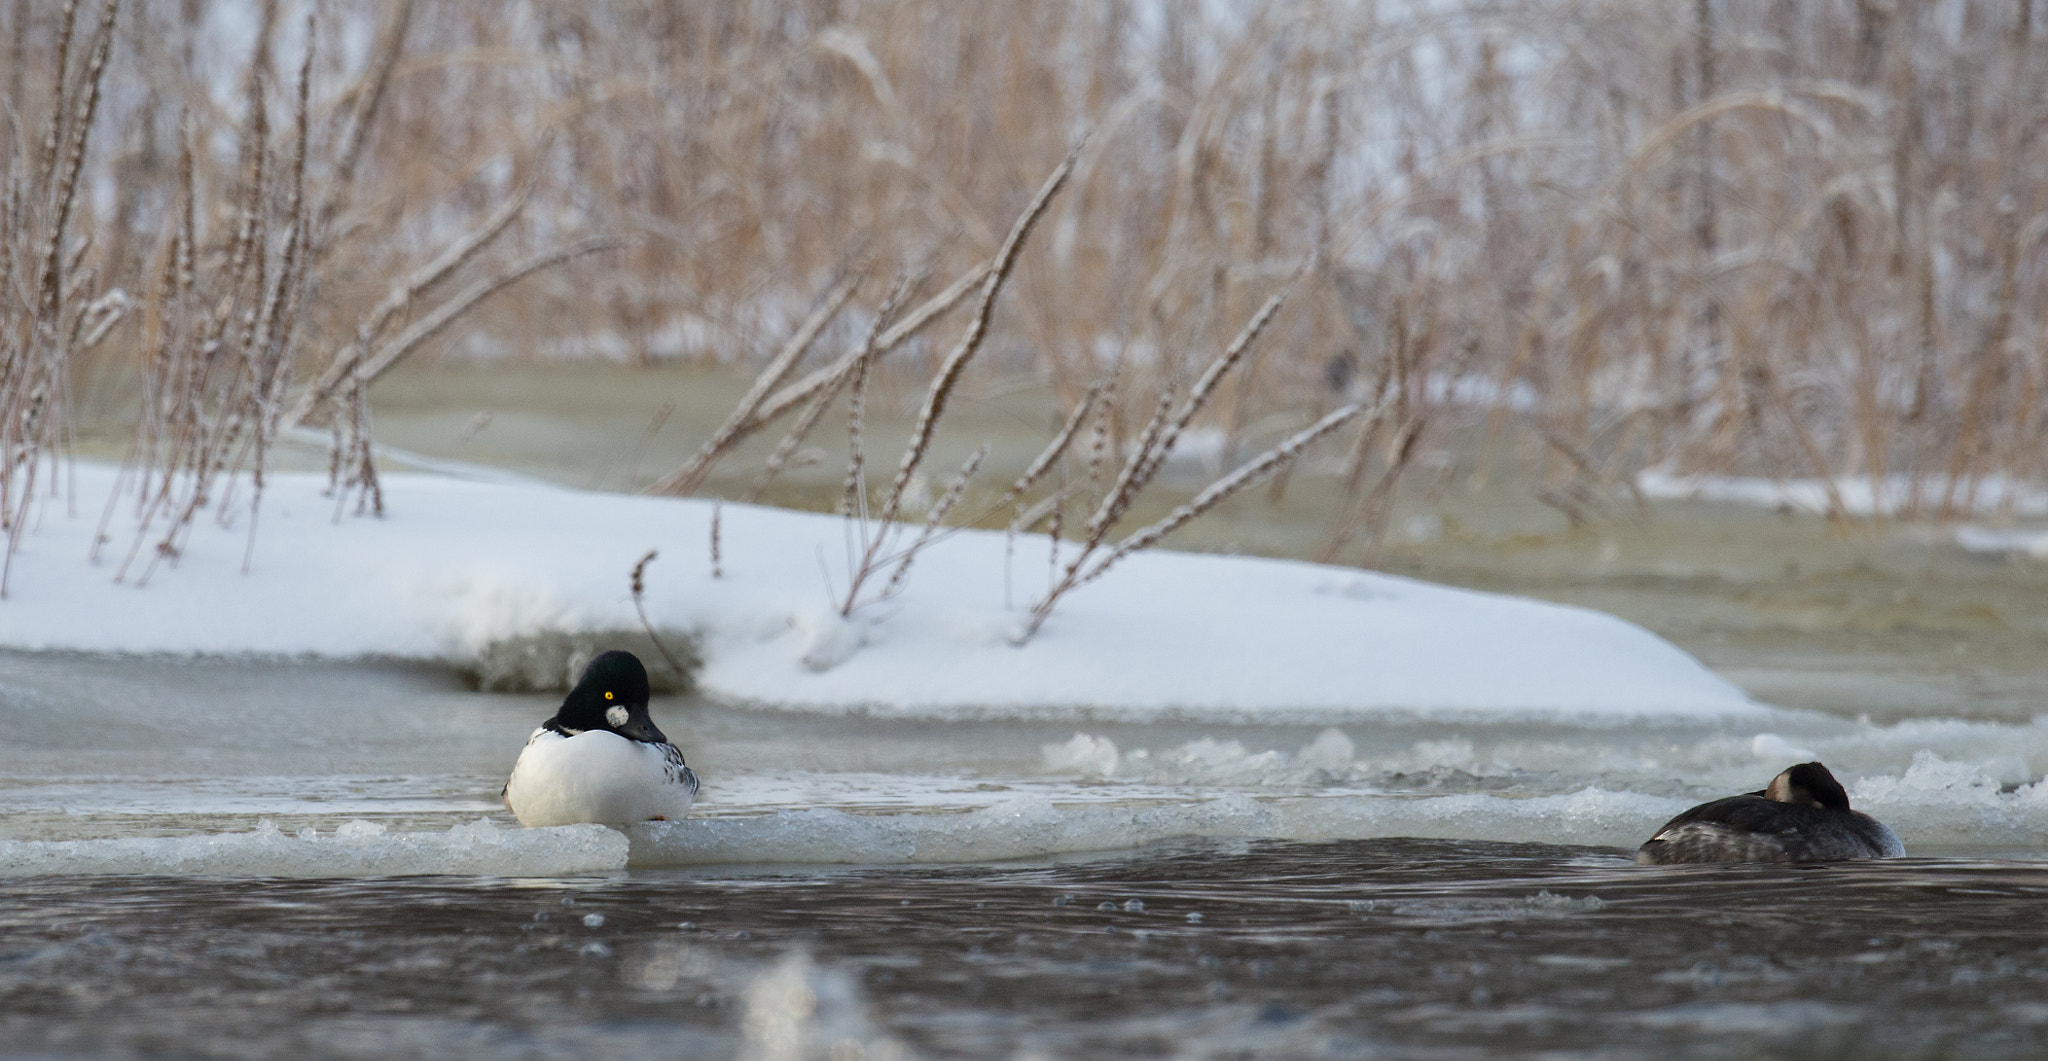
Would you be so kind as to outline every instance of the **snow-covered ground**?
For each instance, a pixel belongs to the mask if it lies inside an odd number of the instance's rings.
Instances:
[[[1680,475],[1653,469],[1637,474],[1637,488],[1649,498],[1722,501],[1768,508],[1787,508],[1824,515],[1831,509],[1830,484],[1843,512],[1850,516],[1895,515],[1913,506],[1929,512],[1941,509],[1947,500],[1960,512],[1983,513],[2001,511],[2020,516],[2048,516],[2048,491],[1993,475],[1980,481],[1973,488],[1958,482],[1952,491],[1947,479],[1923,478],[1917,483],[1900,474],[1874,480],[1868,476],[1841,476],[1831,483],[1818,478],[1771,478],[1740,476]]]
[[[1954,538],[1959,547],[1971,552],[2024,556],[2036,559],[2048,559],[2048,529],[1992,528],[1966,524],[1955,529]]]
[[[1844,513],[1853,516],[1895,516],[1915,506],[1923,512],[1941,511],[1946,500],[1960,514],[2037,520],[2048,515],[2048,491],[1995,476],[1980,481],[1973,490],[1957,485],[1952,498],[1946,479],[1925,479],[1914,485],[1907,477],[1894,475],[1873,482],[1868,476],[1842,476],[1831,485]],[[1651,469],[1638,474],[1637,487],[1648,498],[1720,501],[1766,508],[1783,508],[1823,515],[1832,507],[1828,486],[1823,480],[1808,478],[1775,479],[1733,476],[1683,476]],[[2048,559],[2048,529],[2033,527],[1991,527],[1967,524],[1954,528],[1953,541],[1965,551]]]
[[[339,517],[319,475],[272,475],[249,573],[242,573],[248,513],[204,514],[175,565],[159,568],[144,586],[113,581],[127,543],[121,518],[100,564],[85,561],[114,469],[80,465],[76,515],[52,501],[16,559],[10,599],[0,603],[0,647],[143,653],[367,655],[465,661],[494,641],[532,634],[636,629],[628,572],[649,549],[662,554],[648,569],[648,612],[659,626],[694,630],[705,659],[701,685],[714,697],[761,706],[941,717],[1332,719],[1393,712],[1443,718],[1515,715],[1693,719],[1763,715],[1769,711],[1656,635],[1601,612],[1296,562],[1156,551],[1136,556],[1066,599],[1034,639],[1015,643],[1025,607],[1047,583],[1048,540],[969,532],[941,540],[917,557],[902,595],[840,618],[833,602],[847,581],[849,524],[835,517],[732,504],[722,508],[720,577],[712,577],[709,502],[591,493],[536,484],[413,474],[385,478],[386,518]]]

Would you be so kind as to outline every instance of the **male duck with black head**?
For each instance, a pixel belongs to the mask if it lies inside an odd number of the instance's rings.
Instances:
[[[556,714],[534,731],[519,757],[502,794],[506,805],[523,826],[534,827],[590,822],[612,825],[681,818],[692,808],[700,783],[680,752],[652,722],[647,711],[651,688],[642,662],[629,652],[609,651],[593,659]]]
[[[1820,762],[1792,766],[1776,776],[1763,791],[1715,800],[1687,810],[1666,824],[1636,852],[1635,861],[1647,865],[1758,862],[1817,862],[1904,856],[1904,847],[1891,829],[1868,815],[1852,810],[1845,789]]]

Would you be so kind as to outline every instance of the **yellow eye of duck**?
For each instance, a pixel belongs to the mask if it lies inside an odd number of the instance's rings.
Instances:
[[[607,691],[604,695],[607,700],[613,699],[613,692]]]

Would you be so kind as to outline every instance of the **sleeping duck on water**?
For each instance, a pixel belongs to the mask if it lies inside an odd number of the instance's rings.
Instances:
[[[523,826],[534,827],[590,822],[614,825],[653,820],[675,820],[687,815],[699,790],[699,782],[682,755],[648,716],[650,685],[643,663],[631,653],[611,650],[592,660],[556,714],[532,733],[501,793],[506,805]]]
[[[1845,790],[1823,764],[1814,761],[1793,766],[1776,776],[1763,791],[1718,799],[1693,808],[1672,819],[1638,850],[1635,861],[1647,865],[1705,863],[1833,861],[1904,856],[1904,848],[1892,830],[1868,815],[1852,810]]]

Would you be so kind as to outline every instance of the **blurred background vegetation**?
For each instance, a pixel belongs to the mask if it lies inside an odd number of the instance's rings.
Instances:
[[[193,502],[298,428],[329,429],[337,478],[370,490],[372,407],[441,394],[432,366],[489,366],[479,388],[509,373],[617,428],[602,486],[639,489],[667,478],[838,283],[853,288],[791,373],[810,371],[854,350],[898,275],[928,271],[926,298],[989,259],[1046,174],[1086,135],[1073,177],[1029,242],[961,388],[1033,450],[1099,382],[1113,439],[1135,438],[1163,392],[1181,392],[1275,292],[1290,300],[1183,439],[1186,455],[1225,470],[1348,400],[1385,405],[1319,446],[1311,470],[1338,478],[1316,555],[1371,560],[1399,474],[1475,485],[1509,478],[1579,522],[1626,498],[1640,469],[1856,481],[1901,492],[1902,515],[1945,518],[1994,506],[2048,477],[2041,311],[2048,288],[2048,50],[2033,0],[1755,0],[947,4],[921,0],[738,0],[726,3],[164,2],[0,2],[7,92],[4,357],[6,519],[20,526],[38,461],[74,451],[118,457]],[[906,416],[962,322],[948,318],[875,363],[879,417]],[[449,393],[439,407],[482,432],[500,405]],[[780,426],[734,457],[752,473]]]

